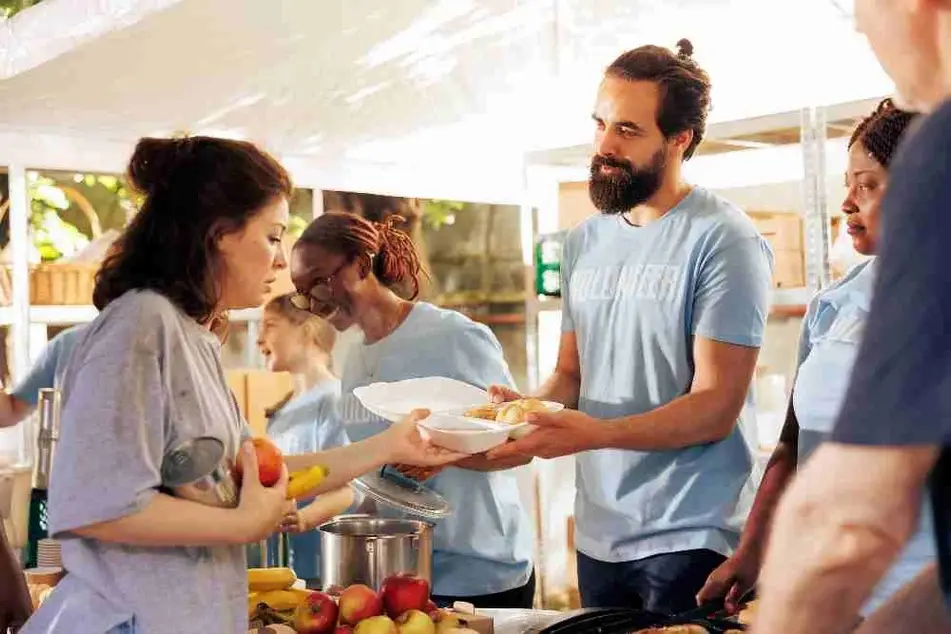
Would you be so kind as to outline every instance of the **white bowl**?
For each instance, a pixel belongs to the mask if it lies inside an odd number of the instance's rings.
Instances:
[[[452,379],[441,377],[426,377],[387,383],[375,383],[354,389],[353,394],[365,408],[374,414],[391,422],[398,422],[415,409],[428,409],[432,412],[441,412],[468,408],[487,402],[488,394],[480,388]]]
[[[467,454],[476,454],[483,453],[508,441],[511,433],[531,426],[527,423],[515,425],[503,425],[481,420],[463,417],[458,415],[434,413],[417,424],[422,434],[428,437],[434,445]]]

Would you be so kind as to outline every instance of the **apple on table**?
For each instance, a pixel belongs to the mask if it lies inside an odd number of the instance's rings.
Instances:
[[[334,634],[337,625],[339,612],[337,604],[330,595],[320,592],[313,592],[295,609],[294,624],[298,634]]]
[[[386,614],[392,618],[397,618],[404,614],[414,610],[426,613],[430,606],[435,607],[432,603],[430,597],[430,584],[426,579],[408,574],[398,574],[387,577],[382,584],[381,593]]]
[[[364,620],[384,614],[382,595],[364,584],[356,584],[344,589],[339,598],[340,622],[345,625],[356,626]]]

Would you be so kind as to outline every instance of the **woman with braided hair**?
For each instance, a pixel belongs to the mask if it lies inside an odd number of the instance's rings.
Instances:
[[[489,329],[458,313],[416,300],[422,267],[410,236],[393,226],[402,220],[395,215],[378,224],[347,212],[329,212],[314,220],[297,242],[291,256],[291,276],[297,290],[296,305],[326,319],[340,332],[356,326],[364,338],[346,358],[341,372],[342,411],[350,438],[355,441],[378,434],[386,425],[354,402],[353,389],[367,384],[433,376],[453,378],[485,389],[499,383],[511,386],[513,382],[498,341]],[[437,473],[414,474],[449,501],[455,512],[435,527],[432,581],[437,603],[465,600],[481,607],[531,607],[534,593],[531,524],[520,502],[515,472],[506,469],[528,462],[524,457],[494,462],[475,456]]]
[[[727,607],[735,611],[740,598],[755,584],[759,575],[767,534],[779,499],[797,469],[830,434],[846,392],[870,306],[876,263],[872,257],[854,267],[845,277],[817,295],[809,305],[801,334],[797,375],[780,439],[770,459],[736,553],[712,573],[697,598],[701,603],[725,596]],[[897,109],[890,99],[886,99],[855,128],[848,145],[847,191],[842,207],[854,249],[862,255],[875,256],[880,240],[879,209],[887,186],[889,165],[902,138],[915,119],[915,115]],[[862,615],[869,615],[935,558],[930,513],[925,509],[916,534],[862,609]]]

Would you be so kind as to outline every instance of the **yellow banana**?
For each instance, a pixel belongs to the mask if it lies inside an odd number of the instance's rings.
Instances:
[[[290,474],[287,490],[287,499],[296,499],[305,495],[317,487],[329,474],[329,470],[323,466],[318,465],[313,467]]]
[[[276,590],[258,593],[254,598],[254,606],[260,603],[264,603],[273,609],[277,611],[293,610],[304,601],[309,593],[299,590],[293,589],[291,590]],[[251,602],[253,598],[249,597],[249,609],[253,609]]]
[[[248,570],[248,583],[249,591],[254,592],[264,592],[289,589],[296,582],[297,578],[293,570],[289,568],[277,568],[252,568]]]

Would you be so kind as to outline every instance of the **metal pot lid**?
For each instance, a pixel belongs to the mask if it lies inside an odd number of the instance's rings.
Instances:
[[[404,475],[392,467],[387,466],[355,479],[352,483],[356,489],[376,501],[404,512],[429,519],[442,519],[453,513],[450,504],[441,495],[418,482]]]
[[[168,487],[175,487],[185,485],[195,481],[212,473],[221,462],[225,453],[224,444],[215,437],[199,437],[183,442],[165,455],[160,469],[162,484]]]

